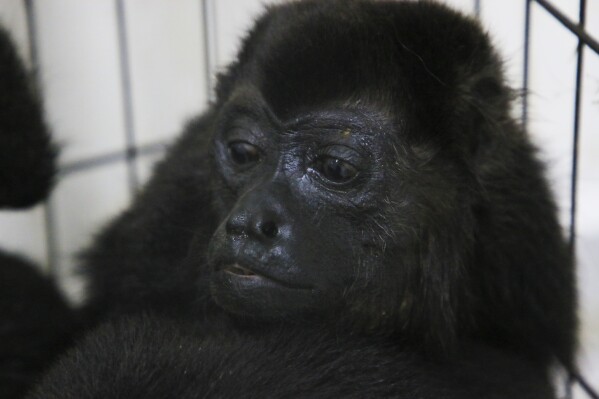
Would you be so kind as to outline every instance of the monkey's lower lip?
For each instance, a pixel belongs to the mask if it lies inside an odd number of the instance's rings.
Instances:
[[[227,275],[235,281],[244,286],[248,285],[253,287],[260,286],[275,286],[284,287],[290,289],[312,289],[311,286],[290,283],[276,277],[258,272],[236,262],[224,265],[218,269],[222,274]]]
[[[258,277],[258,275],[251,270],[247,268],[236,263],[232,264],[224,267],[222,270],[227,273],[230,274],[237,276],[244,277]]]

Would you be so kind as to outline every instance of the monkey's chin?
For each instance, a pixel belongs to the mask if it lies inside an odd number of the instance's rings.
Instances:
[[[318,309],[319,301],[318,291],[307,287],[296,287],[275,280],[263,275],[253,273],[243,268],[237,269],[228,267],[213,273],[210,283],[210,293],[216,304],[228,312],[245,317],[260,319],[271,319],[275,320],[308,313]]]

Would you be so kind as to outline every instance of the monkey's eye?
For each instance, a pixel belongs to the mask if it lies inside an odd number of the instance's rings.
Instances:
[[[236,165],[246,165],[260,161],[260,152],[259,148],[247,142],[243,141],[233,141],[228,144],[228,148],[230,157]]]
[[[351,164],[338,158],[327,156],[322,156],[317,159],[313,167],[318,173],[328,180],[334,183],[346,183],[352,180],[358,173],[357,169]]]

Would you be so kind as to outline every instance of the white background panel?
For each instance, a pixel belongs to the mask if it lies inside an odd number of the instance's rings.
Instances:
[[[221,70],[235,58],[240,44],[240,39],[244,37],[252,26],[255,19],[263,12],[265,2],[261,0],[208,0],[213,2],[215,27],[216,29],[216,64],[217,70]]]
[[[599,289],[599,221],[599,56],[589,51],[585,51],[584,76],[585,85],[582,92],[581,127],[579,162],[577,236],[577,242],[581,327],[581,367],[587,377],[594,382],[594,386],[599,389]],[[599,0],[590,4],[587,20],[587,26],[599,28]],[[595,34],[599,36],[599,30],[595,29]]]
[[[125,2],[126,9],[130,67],[133,92],[135,134],[140,144],[167,139],[180,131],[185,121],[198,113],[206,105],[208,86],[205,80],[206,75],[204,59],[204,39],[201,27],[202,17],[201,2],[196,0],[178,0],[175,8],[170,0],[130,0]]]
[[[519,1],[515,3],[510,7],[507,7],[505,1],[481,1],[481,16],[482,24],[488,31],[504,62],[506,76],[513,88],[522,88],[524,49],[525,13],[524,2]],[[520,116],[521,112],[519,108],[515,113]]]
[[[550,179],[558,200],[562,223],[565,227],[569,222],[571,157],[572,147],[572,133],[574,114],[576,55],[577,40],[558,22],[537,5],[533,5],[531,20],[530,50],[529,105],[529,130],[534,140],[542,150],[542,156],[547,162]]]
[[[91,239],[109,219],[124,209],[130,200],[130,191],[127,182],[127,170],[124,161],[108,166],[102,166],[65,177],[54,192],[51,199],[52,212],[54,221],[53,228],[57,243],[59,278],[64,279],[65,276],[70,276],[76,261],[76,257],[79,251],[90,243]],[[70,295],[78,294],[79,285],[71,287],[66,283],[64,284]],[[77,300],[77,295],[71,297]]]
[[[475,9],[475,0],[443,0],[442,2],[452,7],[465,13],[470,15],[474,15]]]
[[[33,209],[18,211],[0,211],[0,251],[7,251],[24,256],[28,259],[32,260],[42,267],[47,266],[47,254],[44,217],[45,217],[43,206],[38,206]]]
[[[48,118],[58,141],[62,146],[61,162],[67,162],[120,149],[124,142],[124,129],[120,71],[119,67],[115,4],[114,0],[51,0],[53,1],[35,1],[35,19],[37,26],[42,85]]]
[[[599,0],[587,0],[587,16],[586,29],[595,39],[599,38]]]
[[[159,160],[160,161],[164,156],[164,153],[160,152],[155,154],[145,155],[141,157],[137,160],[137,168],[139,179],[140,185],[146,184],[152,174],[153,170]]]

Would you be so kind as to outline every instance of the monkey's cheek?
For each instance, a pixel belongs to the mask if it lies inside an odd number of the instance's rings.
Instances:
[[[210,293],[217,305],[230,313],[250,318],[263,319],[281,319],[289,316],[309,313],[318,308],[319,299],[318,290],[301,287],[292,287],[260,275],[247,275],[233,274],[226,271],[214,272],[210,283]]]

